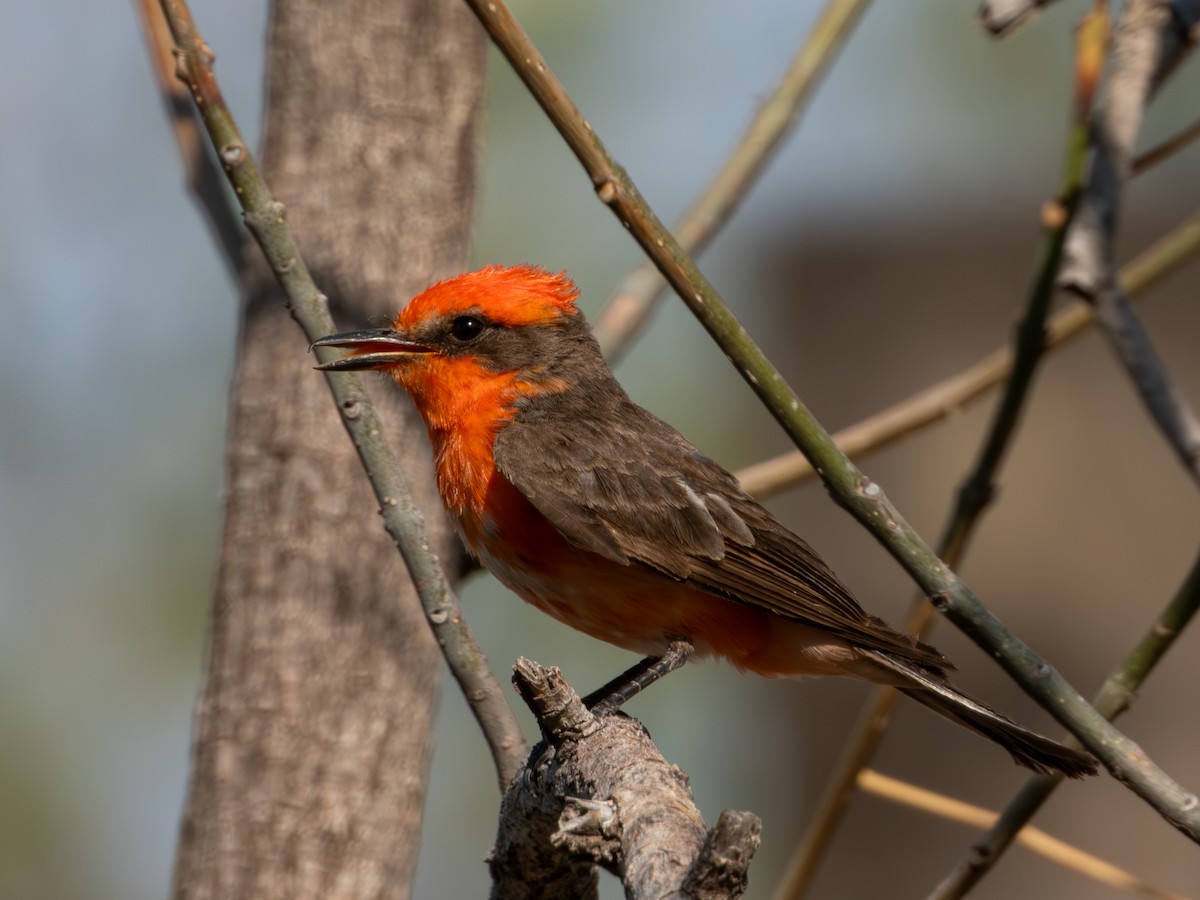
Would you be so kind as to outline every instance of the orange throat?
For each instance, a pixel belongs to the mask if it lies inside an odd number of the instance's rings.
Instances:
[[[421,365],[397,370],[396,377],[413,399],[426,425],[434,451],[438,489],[446,508],[457,518],[476,515],[484,508],[489,484],[495,472],[494,443],[499,432],[516,414],[515,402],[523,396],[544,391],[546,387],[521,380],[519,372],[490,372],[469,357],[434,357],[421,360]]]

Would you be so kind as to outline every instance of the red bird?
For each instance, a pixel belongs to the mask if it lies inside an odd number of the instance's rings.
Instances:
[[[608,686],[612,707],[688,658],[715,655],[741,669],[767,676],[839,675],[888,685],[1007,749],[1018,763],[1039,772],[1056,768],[1075,778],[1096,771],[1091,757],[1024,729],[950,685],[944,671],[951,666],[940,653],[867,614],[817,553],[741,489],[733,476],[698,451],[679,432],[630,400],[607,366],[576,301],[578,292],[569,278],[532,267],[489,267],[439,282],[418,295],[396,318],[392,328],[332,335],[313,346],[350,348],[354,354],[319,366],[331,370],[383,369],[410,394],[432,438],[440,494],[471,552],[510,589],[537,608],[594,637],[649,657]]]

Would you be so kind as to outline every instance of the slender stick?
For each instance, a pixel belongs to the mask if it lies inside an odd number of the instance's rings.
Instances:
[[[1189,623],[1200,606],[1200,555],[1183,583],[1169,603],[1133,649],[1108,677],[1094,698],[1094,707],[1107,718],[1113,719],[1127,709],[1133,696]],[[964,896],[997,862],[1024,826],[1063,780],[1055,776],[1036,776],[1030,778],[1010,802],[988,833],[975,842],[931,895],[931,900],[950,900]]]
[[[1066,143],[1062,178],[1057,201],[1045,217],[1046,231],[1041,255],[1029,290],[1025,312],[1013,337],[1011,374],[972,469],[962,483],[938,544],[938,555],[949,566],[960,565],[980,517],[992,499],[998,470],[1013,440],[1045,346],[1045,321],[1055,293],[1055,284],[1067,234],[1078,203],[1087,161],[1087,118],[1102,59],[1107,27],[1107,18],[1092,16],[1089,24],[1081,25],[1077,33],[1076,100]],[[817,810],[796,851],[775,896],[777,900],[790,900],[804,894],[842,817],[861,772],[873,756],[888,723],[897,694],[891,688],[874,689],[840,755],[840,766],[828,783]],[[906,629],[911,633],[921,634],[933,621],[933,609],[922,595],[913,600]]]
[[[245,255],[248,239],[222,185],[222,175],[205,147],[196,112],[189,100],[187,87],[175,76],[176,64],[172,54],[174,43],[160,4],[157,0],[137,0],[136,4],[152,66],[172,130],[177,142],[189,189],[212,233],[222,258],[234,281],[240,281],[245,265]]]
[[[1018,833],[1017,841],[1027,848],[1051,861],[1110,887],[1164,900],[1187,900],[1180,895],[1149,883],[1107,861],[1063,841],[1033,826],[1027,826]],[[978,828],[987,828],[996,822],[998,815],[992,811],[867,769],[860,774],[859,787],[865,792],[952,821]]]
[[[700,322],[707,329],[774,416],[790,432],[814,435],[825,433],[800,406],[800,402],[715,289],[646,202],[624,169],[614,160],[502,0],[466,0],[469,6],[581,163],[590,178],[599,199],[613,211]]]
[[[426,615],[449,666],[482,729],[493,757],[502,794],[523,763],[527,750],[520,728],[466,623],[441,565],[430,551],[422,514],[413,503],[405,480],[383,435],[383,428],[359,380],[351,373],[330,373],[326,376],[341,418],[356,447],[380,504],[385,527],[394,539],[411,574]],[[326,300],[312,281],[287,224],[285,208],[272,197],[222,97],[212,69],[213,55],[197,31],[185,0],[161,0],[176,44],[177,75],[187,84],[225,172],[244,210],[246,223],[258,241],[289,302],[292,313],[310,342],[335,331]]]
[[[1161,357],[1125,294],[1115,282],[1106,281],[1090,299],[1105,333],[1137,389],[1143,404],[1187,473],[1200,485],[1200,420]]]
[[[729,158],[675,227],[674,233],[683,249],[694,256],[702,252],[730,218],[776,152],[785,136],[793,130],[809,98],[848,38],[871,0],[829,0],[813,29],[771,95],[763,103]],[[645,325],[668,285],[653,265],[645,261],[629,273],[593,322],[593,331],[610,363],[618,360]]]
[[[1007,37],[1035,16],[1041,9],[1053,0],[984,0],[979,9],[978,18],[981,26],[995,38]]]
[[[1081,739],[1085,746],[1119,779],[1192,839],[1200,841],[1200,801],[1155,765],[1137,745],[1106,722],[1056,670],[1019,639],[982,605],[975,593],[949,569],[888,500],[883,490],[850,462],[792,390],[644,200],[624,170],[612,158],[502,0],[466,0],[491,37],[583,165],[601,199],[624,224],[824,480],[835,500],[850,512],[879,540],[944,614],[993,657],[1038,702]]]
[[[1014,359],[1012,347],[1006,346],[993,351],[962,371],[922,390],[908,398],[837,433],[833,438],[844,453],[854,459],[888,445],[919,430],[929,423],[950,418],[1005,380],[1011,373]],[[1131,298],[1138,298],[1200,253],[1200,213],[1182,223],[1124,267],[1120,276],[1122,287]],[[791,451],[745,468],[737,473],[744,489],[761,498],[808,480],[816,474],[800,451]],[[1095,313],[1089,305],[1077,304],[1057,313],[1048,320],[1045,337],[1046,351],[1057,349],[1083,334],[1095,321]]]
[[[1200,138],[1200,119],[1161,143],[1138,155],[1130,165],[1130,176],[1139,175],[1170,158],[1174,154],[1183,150],[1191,143]]]
[[[1123,6],[1114,35],[1114,44],[1105,102],[1096,110],[1092,127],[1093,160],[1079,215],[1069,237],[1060,284],[1095,306],[1098,319],[1158,428],[1192,478],[1200,484],[1200,419],[1184,397],[1117,282],[1115,274],[1115,246],[1124,186],[1130,175],[1133,149],[1149,101],[1191,49],[1190,28],[1200,20],[1200,1],[1184,0],[1170,6],[1155,0],[1128,0]]]

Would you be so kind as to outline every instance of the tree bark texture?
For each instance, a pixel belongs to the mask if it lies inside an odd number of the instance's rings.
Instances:
[[[379,523],[375,500],[306,348],[263,264],[248,268],[238,364],[231,394],[225,520],[209,640],[207,679],[196,712],[192,770],[173,879],[178,898],[407,898],[415,864],[428,761],[431,710],[439,659],[404,565]],[[308,265],[347,328],[383,321],[428,283],[464,268],[472,215],[485,44],[477,22],[457,0],[278,0],[271,9],[264,169],[275,196],[284,203]],[[428,518],[434,551],[453,562],[461,551],[439,510],[423,428],[397,391],[375,391],[383,418],[395,424],[394,445]]]
[[[759,843],[761,823],[752,813],[725,811],[714,829],[707,831],[690,791],[686,774],[665,760],[639,722],[620,713],[595,717],[557,671],[521,658],[514,669],[514,684],[539,722],[545,740],[534,748],[524,769],[510,787],[503,800],[497,838],[490,861],[493,880],[492,900],[593,900],[597,895],[597,867],[605,868],[621,879],[629,900],[663,900],[669,898],[724,900],[740,897],[746,889],[750,862]]]

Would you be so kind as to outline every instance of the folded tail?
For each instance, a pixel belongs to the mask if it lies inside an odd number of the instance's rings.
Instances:
[[[1002,714],[954,687],[939,674],[921,669],[905,661],[893,658],[885,653],[861,648],[857,651],[861,659],[883,670],[874,680],[891,684],[916,701],[999,745],[1009,752],[1016,763],[1039,773],[1059,771],[1073,779],[1097,773],[1097,763],[1091,756],[1021,727]]]

